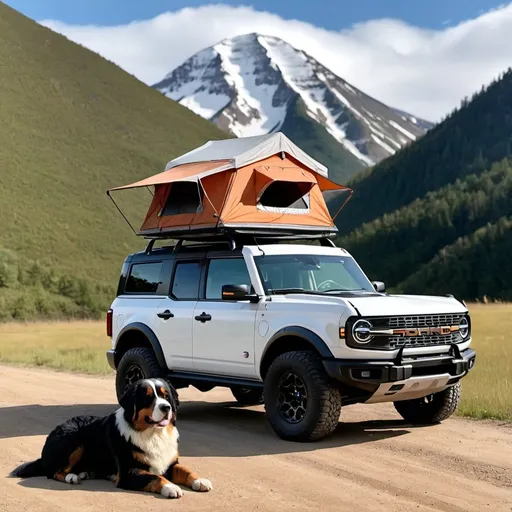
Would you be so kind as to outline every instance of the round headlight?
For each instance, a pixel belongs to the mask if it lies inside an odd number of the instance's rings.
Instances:
[[[464,317],[460,320],[459,325],[459,331],[462,338],[465,339],[469,336],[469,323],[466,317]]]
[[[352,329],[352,333],[353,337],[357,343],[364,344],[370,342],[373,337],[371,333],[372,324],[366,320],[360,319],[354,323]]]

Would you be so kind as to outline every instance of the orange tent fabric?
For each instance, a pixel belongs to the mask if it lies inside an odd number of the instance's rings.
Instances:
[[[205,146],[209,153],[223,158],[205,161],[190,161],[196,154],[198,159],[202,153],[200,148],[170,163],[166,171],[140,181],[110,190],[118,190],[153,186],[155,193],[139,231],[139,235],[154,236],[179,236],[191,232],[198,233],[202,230],[228,229],[250,231],[286,231],[337,232],[335,225],[329,212],[322,193],[328,191],[351,190],[328,179],[326,169],[297,148],[281,134],[270,137],[241,139],[239,143],[244,152],[236,155],[237,140],[208,142]],[[235,152],[231,158],[226,158],[228,149]],[[248,162],[237,167],[236,162]]]

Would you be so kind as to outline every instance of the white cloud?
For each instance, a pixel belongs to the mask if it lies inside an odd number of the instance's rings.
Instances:
[[[339,32],[329,31],[298,20],[284,19],[272,13],[257,11],[250,7],[234,7],[223,5],[210,5],[164,13],[150,20],[136,21],[126,25],[111,27],[69,25],[53,20],[45,20],[40,23],[97,52],[148,84],[153,84],[194,53],[227,37],[253,32],[277,36],[310,54],[337,74],[363,91],[388,104],[427,119],[436,121],[460,104],[462,98],[470,95],[512,65],[512,2],[475,18],[437,30],[426,30],[392,19],[370,20]]]

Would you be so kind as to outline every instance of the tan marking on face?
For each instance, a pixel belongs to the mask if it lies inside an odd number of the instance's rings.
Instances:
[[[163,386],[159,388],[159,389],[162,394],[163,395],[165,396],[166,394],[166,390]]]
[[[150,386],[148,386],[146,392],[146,393],[148,396],[152,396],[153,394],[153,388]]]
[[[145,418],[146,416],[151,418],[153,410],[151,406],[140,410],[138,414],[134,415],[133,422],[134,429],[138,431],[143,431],[153,426],[153,425],[146,423]]]

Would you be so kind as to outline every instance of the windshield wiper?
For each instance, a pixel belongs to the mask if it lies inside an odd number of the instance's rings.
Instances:
[[[302,288],[282,288],[280,289],[272,289],[270,290],[272,294],[279,294],[298,293],[306,293],[306,291]]]
[[[320,292],[325,294],[332,293],[351,292],[362,291],[369,291],[363,288],[359,288],[357,289],[333,289],[327,290],[324,292]]]

